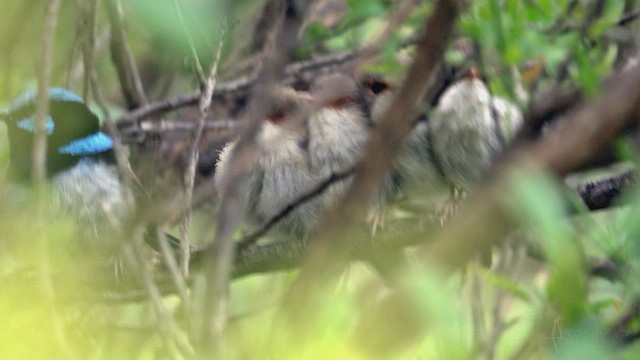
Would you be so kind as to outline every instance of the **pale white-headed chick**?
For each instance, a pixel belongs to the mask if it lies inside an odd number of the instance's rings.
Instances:
[[[435,155],[448,182],[453,186],[461,190],[468,190],[478,183],[490,168],[496,157],[503,149],[514,133],[522,125],[522,114],[516,106],[506,100],[492,96],[486,85],[480,78],[478,72],[472,69],[467,72],[463,78],[455,82],[444,91],[436,107],[430,116],[429,125],[430,136]]]

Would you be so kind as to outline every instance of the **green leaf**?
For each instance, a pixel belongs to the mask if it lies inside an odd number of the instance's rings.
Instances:
[[[493,272],[488,272],[486,280],[491,284],[505,291],[518,298],[527,302],[531,301],[531,298],[527,291],[524,287],[505,275]]]
[[[343,23],[348,24],[359,21],[363,19],[367,19],[375,17],[381,17],[387,15],[387,10],[383,4],[379,1],[375,0],[349,0],[348,4],[351,10],[346,14],[343,20]]]

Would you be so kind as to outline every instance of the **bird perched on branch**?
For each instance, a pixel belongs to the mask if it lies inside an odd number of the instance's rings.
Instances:
[[[446,186],[444,177],[436,161],[433,146],[430,140],[430,132],[428,119],[420,115],[414,122],[412,130],[400,148],[393,164],[392,175],[396,183],[397,190],[402,191],[405,195],[410,197],[419,194],[430,194],[442,191]],[[371,104],[371,117],[374,124],[379,124],[394,99],[395,93],[392,88],[384,81],[373,78],[367,80],[364,86],[368,91]]]
[[[342,75],[331,75],[317,79],[309,93],[283,88],[277,91],[267,117],[261,128],[258,141],[261,150],[246,182],[247,188],[242,191],[245,196],[247,223],[256,226],[269,221],[284,210],[334,176],[349,172],[361,157],[364,145],[368,139],[371,123],[360,89],[352,78]],[[313,232],[322,216],[341,199],[349,185],[351,179],[340,179],[302,205],[298,203],[276,228],[280,234],[292,234],[305,237]],[[222,181],[231,167],[230,154],[235,145],[235,141],[228,144],[221,153],[215,176],[218,193],[224,193]]]
[[[392,172],[400,193],[410,200],[421,197],[431,198],[442,193],[448,188],[452,191],[453,195],[445,204],[437,207],[441,223],[452,215],[459,204],[459,196],[479,182],[489,169],[512,135],[522,124],[522,115],[516,106],[504,99],[492,96],[476,70],[471,69],[463,74],[459,79],[445,80],[445,86],[440,96],[434,99],[434,110],[427,116],[422,115],[415,121],[412,131],[401,147],[393,165]],[[365,86],[371,92],[371,115],[374,123],[378,123],[393,100],[394,92],[386,83],[375,79],[370,79]]]
[[[46,170],[51,182],[54,197],[58,206],[76,216],[85,229],[90,229],[93,234],[98,235],[114,222],[122,219],[126,211],[124,193],[120,183],[116,169],[112,164],[113,158],[113,140],[100,130],[100,125],[97,116],[91,112],[80,96],[68,90],[56,87],[48,89],[49,113],[45,120],[45,128],[47,135],[47,152]],[[35,100],[36,94],[34,90],[28,90],[17,97],[6,112],[1,115],[8,128],[10,155],[10,163],[7,175],[11,181],[17,183],[28,183],[31,179],[32,152],[35,127]]]
[[[297,200],[315,189],[324,181],[353,169],[364,154],[371,130],[382,118],[393,98],[395,92],[385,82],[376,80],[357,83],[352,77],[335,74],[319,78],[313,85],[308,94],[286,89],[278,90],[258,138],[261,151],[251,171],[244,190],[248,222],[254,225],[264,224],[293,204],[293,209],[278,226],[279,232],[306,236],[314,230],[320,218],[341,200],[351,181],[349,177],[336,181],[312,200],[303,204],[296,204]],[[477,183],[490,166],[495,156],[503,149],[509,134],[518,128],[522,120],[519,110],[509,102],[492,96],[475,71],[470,71],[467,75],[450,86],[443,92],[430,119],[423,116],[417,118],[412,131],[401,147],[392,168],[372,204],[375,222],[389,200],[400,191],[410,197],[417,192],[430,194],[442,192],[450,185],[460,189],[468,189],[472,184]],[[228,158],[236,142],[232,142],[224,148],[217,167],[216,184],[219,191],[223,191],[220,180],[232,165]],[[313,111],[299,112],[299,107],[310,107]]]
[[[296,119],[296,114],[306,106],[311,106],[310,97],[305,93],[297,92],[289,88],[280,88],[275,91],[266,113],[268,117],[263,121],[257,138],[259,153],[243,186],[242,191],[246,226],[257,227],[272,219],[287,206],[292,204],[303,194],[312,190],[317,183],[317,178],[311,169],[307,151],[308,143],[305,119]],[[312,201],[298,207],[278,224],[276,229],[283,233],[302,235],[310,233],[319,219],[318,201]],[[223,149],[218,160],[214,181],[219,195],[224,196],[227,177],[233,166],[240,166],[230,160],[237,143],[231,140]]]
[[[100,245],[106,250],[111,249],[105,255],[112,260],[115,254],[116,271],[120,270],[119,246],[111,247],[118,244],[104,239],[114,239],[114,235],[120,235],[125,217],[132,215],[135,204],[127,198],[127,190],[120,180],[115,162],[113,140],[110,136],[100,131],[99,119],[88,107],[82,98],[69,90],[54,87],[48,90],[49,112],[45,119],[45,130],[47,134],[46,163],[46,173],[51,185],[55,209],[68,213],[77,220],[79,233],[83,240],[97,239],[103,241],[85,241],[80,243],[91,246]],[[10,161],[8,172],[9,179],[13,184],[28,185],[31,181],[31,169],[33,145],[35,128],[36,94],[32,89],[18,96],[6,112],[0,114],[0,118],[7,124],[9,141]],[[147,223],[143,238],[150,246],[157,249],[158,233],[155,223]],[[180,240],[168,234],[164,234],[171,245],[177,246]]]
[[[430,137],[436,159],[447,181],[453,186],[462,190],[468,190],[480,181],[492,164],[496,157],[504,148],[514,133],[522,125],[522,114],[516,106],[504,99],[492,95],[476,70],[471,69],[459,80],[455,82],[446,89],[429,119],[429,127]]]
[[[312,86],[310,94],[318,104],[318,109],[310,117],[308,121],[308,150],[311,166],[318,179],[327,179],[334,174],[339,174],[352,169],[362,157],[364,149],[369,137],[372,124],[367,103],[363,91],[352,77],[341,74],[334,74],[319,78]],[[336,205],[343,196],[351,183],[351,179],[345,179],[329,187],[321,196],[324,211]]]

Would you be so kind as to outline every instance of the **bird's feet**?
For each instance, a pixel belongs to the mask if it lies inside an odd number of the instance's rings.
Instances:
[[[451,187],[451,194],[448,199],[446,199],[442,205],[438,207],[435,213],[435,217],[439,224],[442,226],[452,218],[452,217],[459,212],[463,205],[466,197],[466,192],[462,189],[455,187]]]
[[[374,206],[374,209],[371,210],[368,216],[368,222],[370,226],[371,237],[375,237],[378,231],[384,229],[385,221],[387,214],[386,208],[383,206]]]

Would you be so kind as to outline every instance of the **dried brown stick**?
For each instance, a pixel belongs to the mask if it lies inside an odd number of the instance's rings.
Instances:
[[[183,218],[181,225],[180,254],[180,268],[185,278],[188,278],[190,251],[189,228],[191,217],[191,206],[196,174],[196,169],[199,157],[199,147],[206,124],[206,120],[211,104],[212,95],[217,81],[218,67],[222,51],[223,41],[220,40],[216,51],[213,64],[205,81],[202,96],[198,105],[198,119],[192,133],[192,141],[189,150],[189,156],[184,176],[185,196],[185,202],[188,209]]]
[[[318,186],[307,193],[303,194],[297,199],[283,208],[283,209],[270,219],[266,221],[264,225],[257,230],[249,234],[238,242],[237,246],[240,251],[245,248],[251,245],[268,233],[270,229],[281,221],[294,210],[323,193],[325,191],[332,185],[337,182],[347,178],[353,174],[353,168],[341,173],[332,173],[330,177],[323,181]]]
[[[344,65],[349,62],[354,61],[363,50],[361,49],[340,52],[333,54],[319,56],[310,60],[305,60],[293,63],[285,67],[282,83],[287,84],[293,84],[297,78],[305,78],[308,73],[312,77],[321,70]],[[176,110],[186,106],[192,106],[198,103],[201,96],[201,91],[196,91],[191,93],[179,96],[171,99],[150,103],[134,110],[117,119],[118,127],[127,127],[139,120],[166,112]],[[257,74],[250,74],[228,81],[219,83],[216,88],[213,94],[214,97],[236,96],[247,91],[256,81],[258,77]],[[416,42],[417,37],[411,36],[404,40],[401,46],[409,46]]]
[[[239,246],[234,272],[235,277],[251,274],[290,269],[298,267],[307,251],[309,243],[298,239],[269,244],[259,245]],[[425,240],[429,238],[428,234],[440,228],[440,219],[436,216],[426,216],[421,225],[416,225],[417,221],[413,219],[406,221],[392,222],[382,230],[380,236],[371,239],[360,247],[352,249],[351,258],[356,259],[362,258],[361,252],[369,252],[368,248],[373,248],[382,246],[394,248],[398,248],[425,243]],[[581,184],[573,188],[590,210],[597,210],[611,207],[625,189],[630,188],[635,182],[635,176],[633,172],[627,172],[606,178]],[[592,275],[601,276],[601,268],[607,263],[594,264],[590,271]],[[300,207],[304,202],[302,198],[292,203]]]
[[[63,330],[63,322],[54,306],[57,298],[50,260],[50,245],[44,224],[44,193],[46,182],[47,143],[46,118],[49,111],[49,86],[51,81],[52,71],[54,38],[61,4],[61,0],[49,0],[44,21],[42,36],[42,43],[36,100],[36,108],[35,131],[32,145],[33,149],[31,169],[32,180],[37,191],[38,206],[35,221],[35,225],[39,227],[43,234],[38,244],[38,256],[39,284],[42,288],[45,295],[45,303],[49,304],[47,311],[56,343],[64,354],[69,355],[69,345]]]
[[[582,98],[581,91],[577,88],[566,89],[559,86],[555,86],[538,96],[532,101],[525,116],[522,127],[515,136],[512,146],[519,146],[535,139],[544,125],[552,120],[557,116],[565,113],[575,106]]]
[[[617,23],[620,26],[624,26],[636,20],[640,17],[640,10],[636,10],[631,12],[623,14],[620,18]]]
[[[615,200],[618,199],[622,192],[632,187],[636,182],[636,173],[633,171],[629,171],[621,174],[617,174],[606,178],[588,182],[577,186],[576,191],[589,210],[596,210],[608,208],[612,205]]]
[[[308,249],[309,241],[302,239],[272,239],[273,242],[266,244],[249,244],[245,246],[239,246],[234,264],[233,279],[252,274],[286,270],[298,268]],[[375,249],[403,248],[403,247],[423,244],[442,226],[440,218],[429,213],[417,218],[392,220],[375,238],[371,238],[365,243],[351,249],[350,254],[350,259],[364,259],[366,254]],[[606,203],[611,205],[623,190],[633,184],[634,179],[632,171],[607,178],[578,185],[574,189],[587,205],[591,203]],[[106,296],[101,296],[96,300],[111,302],[126,302],[144,300],[146,295],[134,288],[115,289]],[[589,274],[597,276],[615,280],[618,270],[614,264],[606,260],[590,264]],[[161,288],[162,294],[168,294],[175,291],[175,287],[163,286],[169,281],[158,273],[159,277],[156,281]],[[194,248],[192,254],[194,260],[191,265],[195,268],[201,265],[200,260],[203,250]],[[529,251],[529,255],[544,262],[544,255],[534,249]],[[304,205],[304,196],[294,202],[291,207]],[[340,174],[335,174],[330,177],[336,181],[340,178]],[[599,188],[610,189],[602,193],[593,190]],[[175,255],[163,254],[172,258]],[[619,187],[613,191],[610,187]],[[322,191],[318,188],[312,192]]]
[[[105,126],[109,131],[113,140],[113,151],[119,176],[128,206],[132,207],[134,202],[131,184],[135,176],[131,170],[128,156],[123,146],[120,134],[115,131],[115,126],[112,120],[108,106],[98,78],[98,74],[94,65],[98,46],[96,33],[97,29],[98,9],[96,0],[93,0],[88,3],[77,2],[76,5],[81,11],[81,18],[85,20],[80,29],[82,33],[81,40],[82,57],[84,70],[85,84],[84,95],[87,96],[90,89],[95,100],[105,117]]]
[[[133,56],[130,50],[125,34],[122,6],[119,0],[105,1],[108,12],[111,29],[111,39],[110,44],[111,54],[111,58],[119,78],[120,86],[127,105],[130,110],[147,104],[148,101],[143,88],[141,78]]]
[[[232,275],[235,252],[235,243],[232,236],[236,226],[240,223],[242,215],[242,183],[257,154],[256,141],[261,120],[267,116],[266,110],[270,100],[269,93],[280,77],[285,67],[298,44],[298,35],[303,25],[305,14],[314,1],[287,0],[282,21],[269,45],[265,64],[258,74],[253,93],[242,121],[243,127],[234,149],[230,156],[231,163],[236,164],[230,170],[227,177],[222,180],[223,193],[214,241],[204,254],[204,274],[206,278],[203,297],[207,300],[200,312],[204,317],[203,327],[199,332],[199,338],[195,341],[204,354],[214,355],[219,348],[224,329],[229,282]]]
[[[33,142],[33,155],[31,171],[33,180],[36,185],[44,185],[46,178],[46,161],[47,135],[45,127],[45,119],[49,111],[48,90],[51,81],[52,69],[54,37],[58,19],[58,14],[60,7],[60,0],[50,0],[47,9],[43,27],[42,40],[42,52],[41,52],[36,99],[36,123]]]
[[[433,73],[441,61],[446,45],[455,23],[460,5],[457,1],[442,0],[437,2],[426,26],[426,30],[418,42],[415,58],[397,95],[379,125],[373,131],[366,150],[364,159],[357,165],[354,181],[340,206],[326,218],[321,228],[327,230],[314,241],[308,256],[304,262],[299,275],[286,298],[286,307],[294,311],[299,305],[302,311],[310,301],[320,301],[314,294],[309,292],[312,286],[319,290],[324,281],[340,273],[348,260],[348,249],[354,245],[355,233],[346,231],[351,225],[364,217],[369,201],[377,190],[383,177],[391,166],[394,154],[410,131],[417,114],[417,106],[426,92]]]

